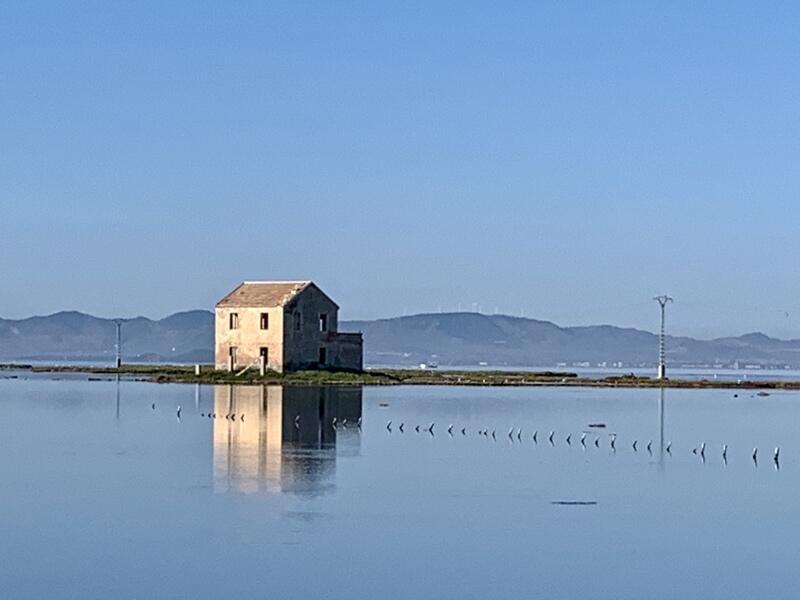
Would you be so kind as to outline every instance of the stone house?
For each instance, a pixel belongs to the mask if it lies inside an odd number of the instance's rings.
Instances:
[[[249,366],[281,372],[295,370],[320,368],[358,370],[363,369],[363,342],[361,333],[338,333],[338,305],[311,281],[245,281],[215,305],[215,365],[217,369],[235,371]]]

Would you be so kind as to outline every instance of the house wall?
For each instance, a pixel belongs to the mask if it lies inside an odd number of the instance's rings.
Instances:
[[[241,369],[248,365],[255,363],[257,367],[261,347],[268,347],[268,368],[279,372],[283,370],[283,358],[284,328],[282,307],[265,308],[249,307],[216,307],[215,312],[215,368],[222,370],[228,369],[229,348],[234,345],[237,349],[237,369]],[[260,313],[269,313],[269,329],[260,330]],[[229,329],[230,313],[238,313],[239,325],[238,329]]]
[[[328,361],[324,364],[319,364],[319,352],[321,347],[325,347],[327,352],[331,352],[329,348],[331,334],[338,330],[338,307],[324,294],[313,285],[300,292],[284,309],[284,369],[291,370],[310,369],[331,366]],[[323,313],[328,315],[328,326],[326,332],[320,332],[319,317]],[[295,322],[296,315],[300,315],[300,331],[296,330]]]
[[[359,370],[363,370],[363,341],[361,333],[337,333],[332,335],[328,344],[329,348],[327,353],[330,367],[340,369]]]

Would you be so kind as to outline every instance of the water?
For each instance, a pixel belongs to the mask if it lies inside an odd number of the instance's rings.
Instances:
[[[640,390],[631,389],[398,387],[376,388],[230,388],[38,378],[0,381],[0,482],[0,587],[3,598],[205,598],[238,597],[329,598],[480,598],[501,596],[563,598],[794,597],[797,584],[797,499],[800,489],[799,394],[786,392],[766,396],[711,390]],[[332,429],[328,423],[334,416],[352,423],[362,416],[363,428]],[[772,462],[772,448],[781,445],[780,470]],[[706,441],[705,462],[691,450]],[[510,427],[522,429],[522,441],[507,436]],[[413,430],[436,422],[433,435]],[[722,443],[729,445],[727,466],[720,456]],[[608,446],[611,432],[617,434],[616,453]],[[663,444],[672,441],[672,455],[661,450],[663,421]],[[496,429],[496,440],[476,432]],[[749,456],[759,446],[758,466]],[[586,449],[578,440],[586,430]],[[538,428],[538,445],[530,438]],[[652,439],[652,456],[644,447]],[[553,447],[546,439],[555,430]]]

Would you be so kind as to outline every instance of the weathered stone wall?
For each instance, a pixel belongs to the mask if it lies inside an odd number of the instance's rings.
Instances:
[[[319,352],[321,347],[325,347],[327,351],[330,334],[336,332],[338,327],[338,308],[330,299],[314,286],[309,286],[294,298],[284,309],[284,366],[286,370],[312,369],[327,366],[319,364]],[[328,326],[326,332],[320,331],[319,318],[321,314],[328,314]],[[298,317],[300,321],[300,328],[298,332],[295,324]]]
[[[359,370],[363,370],[363,342],[361,334],[355,333],[337,333],[332,336],[332,340],[329,342],[328,361],[330,367],[341,369]]]
[[[261,347],[268,347],[268,368],[279,372],[283,370],[283,311],[281,307],[265,308],[229,307],[221,308],[217,307],[215,311],[215,367],[223,370],[228,368],[229,347],[233,346],[237,348],[237,359],[236,370],[255,363],[257,368]],[[269,328],[265,330],[260,329],[260,313],[269,313]],[[229,328],[230,313],[238,313],[239,326],[236,330]]]

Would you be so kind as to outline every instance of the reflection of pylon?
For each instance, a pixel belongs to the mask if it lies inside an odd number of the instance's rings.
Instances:
[[[666,377],[665,360],[665,312],[667,303],[674,301],[672,297],[665,295],[653,297],[659,303],[661,312],[661,323],[659,341],[659,358],[657,379],[663,379]]]

